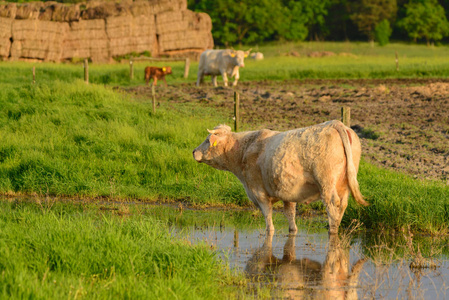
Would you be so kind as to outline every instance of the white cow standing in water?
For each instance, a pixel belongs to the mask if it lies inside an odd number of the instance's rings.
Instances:
[[[361,145],[358,137],[354,131],[339,121],[330,121],[318,125],[282,132],[273,131],[265,129],[256,131],[233,133],[230,127],[225,125],[218,126],[211,130],[206,140],[193,151],[193,156],[196,161],[205,163],[217,169],[229,171],[236,175],[243,185],[250,200],[261,209],[266,221],[266,230],[271,235],[274,231],[272,220],[272,205],[280,200],[284,202],[284,213],[288,219],[290,232],[296,232],[295,215],[296,203],[303,203],[307,204],[321,199],[326,207],[329,223],[329,234],[336,234],[348,202],[349,191],[360,205],[369,205],[363,199],[357,179],[357,175],[361,153]]]
[[[203,77],[206,75],[211,75],[212,82],[214,86],[217,86],[217,82],[216,77],[219,75],[223,76],[224,86],[228,86],[228,76],[234,77],[233,86],[236,86],[239,78],[239,68],[244,66],[244,59],[249,55],[251,48],[247,51],[226,49],[224,50],[207,50],[203,52],[200,57],[198,72],[198,76],[196,85],[199,86],[203,81]]]

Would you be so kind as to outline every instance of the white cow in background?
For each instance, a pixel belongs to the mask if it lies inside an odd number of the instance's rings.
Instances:
[[[197,82],[196,85],[199,87],[203,80],[204,75],[211,75],[212,82],[214,86],[218,86],[216,78],[219,75],[223,76],[224,86],[228,86],[228,75],[234,78],[233,86],[236,86],[239,78],[239,68],[244,66],[244,58],[248,57],[251,49],[247,51],[226,49],[224,50],[207,50],[202,53],[200,57]]]

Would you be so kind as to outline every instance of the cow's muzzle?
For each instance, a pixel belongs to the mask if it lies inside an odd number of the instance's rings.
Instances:
[[[201,152],[195,149],[193,152],[193,156],[194,158],[197,162],[201,162],[202,160],[203,155],[202,154]]]

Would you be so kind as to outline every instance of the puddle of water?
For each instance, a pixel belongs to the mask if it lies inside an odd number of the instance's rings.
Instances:
[[[399,257],[407,257],[404,245],[399,245],[399,236],[394,236],[392,243],[359,237],[350,240],[350,247],[347,238],[329,239],[327,232],[322,227],[320,232],[307,230],[317,225],[312,222],[303,224],[297,235],[291,236],[283,234],[288,228],[285,219],[277,213],[273,214],[277,234],[267,239],[265,235],[263,218],[252,216],[251,211],[206,211],[185,210],[163,205],[130,205],[137,214],[149,214],[175,227],[174,236],[185,238],[194,243],[205,242],[215,248],[221,259],[228,263],[230,267],[243,273],[250,281],[249,288],[270,287],[272,298],[312,299],[449,299],[449,243],[446,238],[435,241],[419,241],[416,236],[412,242],[417,242],[422,248],[429,247],[437,250],[444,249],[442,254],[435,256],[439,265],[432,269],[422,269],[414,271],[409,267],[411,260]],[[109,203],[100,203],[99,209],[110,211],[117,208]]]
[[[264,230],[235,230],[228,227],[216,229],[212,228],[200,229],[193,227],[184,227],[181,233],[176,233],[188,238],[192,242],[202,241],[216,248],[221,258],[229,263],[230,267],[244,273],[253,286],[257,285],[271,287],[272,297],[283,297],[295,299],[415,299],[447,299],[449,295],[449,256],[439,256],[440,265],[434,269],[422,269],[415,272],[410,269],[410,261],[398,260],[388,263],[379,262],[365,256],[360,238],[351,241],[351,247],[345,245],[345,241],[339,238],[329,240],[327,233],[300,233],[294,236],[276,234],[270,238],[266,238]]]

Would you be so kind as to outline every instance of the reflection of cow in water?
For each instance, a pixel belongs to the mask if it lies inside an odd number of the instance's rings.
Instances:
[[[340,239],[336,236],[330,236],[329,246],[325,261],[321,264],[320,262],[310,260],[306,258],[296,259],[295,250],[295,235],[290,235],[285,244],[283,258],[278,260],[272,253],[272,239],[273,235],[267,235],[264,242],[263,246],[257,250],[248,262],[245,271],[247,276],[258,281],[276,282],[281,289],[285,292],[284,297],[295,299],[358,299],[357,294],[356,287],[359,275],[366,259],[362,259],[356,262],[352,268],[352,272],[349,271],[349,249],[342,248]]]

